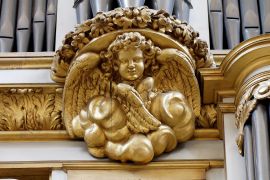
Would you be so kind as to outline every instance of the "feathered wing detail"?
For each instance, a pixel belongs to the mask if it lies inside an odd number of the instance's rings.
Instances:
[[[118,99],[123,109],[126,113],[127,117],[127,125],[130,130],[134,133],[148,133],[149,131],[156,130],[161,125],[160,121],[155,118],[146,108],[138,92],[132,87],[126,84],[121,83],[114,87],[115,91],[114,94]]]
[[[105,79],[102,72],[97,66],[100,62],[100,58],[99,54],[89,52],[81,55],[77,57],[75,61],[71,64],[65,84],[63,96],[64,102],[64,108],[63,112],[65,123],[70,135],[74,136],[73,132],[69,132],[72,130],[72,119],[78,115],[82,109],[86,107],[86,105],[90,98],[100,94],[103,94],[105,90],[105,87],[101,87],[105,84]]]
[[[159,91],[163,92],[172,91],[178,91],[182,93],[187,99],[190,105],[193,109],[195,116],[199,117],[200,113],[200,94],[199,87],[195,73],[195,63],[183,53],[175,49],[163,49],[157,57],[157,61],[161,64],[160,70],[156,73],[154,77],[155,83],[154,87]]]

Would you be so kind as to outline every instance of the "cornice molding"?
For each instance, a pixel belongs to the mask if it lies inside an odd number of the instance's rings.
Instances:
[[[196,169],[198,168],[207,170],[210,168],[223,168],[224,166],[224,161],[222,160],[192,160],[188,161],[170,161],[156,162],[152,162],[146,165],[141,165],[123,164],[119,164],[108,162],[94,162],[70,163],[63,163],[63,168],[67,170],[77,170],[75,169],[84,170],[88,170],[92,169],[99,170],[105,170],[103,169],[111,170],[124,169],[129,170],[134,169],[132,170],[147,169]]]
[[[19,69],[50,69],[51,67],[52,62],[54,54],[54,52],[37,52],[39,53],[33,52],[14,52],[10,53],[0,53],[0,70]]]
[[[0,131],[0,142],[14,142],[23,141],[21,142],[28,141],[68,141],[72,140],[72,139],[68,134],[66,130],[35,130],[37,131],[30,130],[26,130],[24,131]],[[219,140],[220,138],[220,134],[218,129],[195,129],[194,136],[191,140]]]
[[[218,95],[222,95],[224,97],[229,96],[225,93],[230,91],[230,94],[236,94],[236,93],[243,83],[248,75],[260,68],[269,65],[270,53],[270,35],[266,34],[261,36],[255,37],[241,43],[236,47],[229,52],[229,53],[224,59],[219,67],[215,68],[205,68],[199,69],[201,84],[203,95],[202,99],[204,104],[215,103],[215,104],[219,102],[219,99],[223,99]]]
[[[262,99],[269,98],[268,91],[269,93],[270,65],[270,35],[266,34],[258,37],[252,38],[240,44],[229,52],[218,68],[207,68],[199,69],[200,80],[202,95],[203,104],[213,103],[217,105],[217,110],[218,128],[222,137],[224,127],[223,126],[223,114],[229,112],[236,112],[236,125],[239,130],[239,134],[237,140],[237,144],[239,148],[239,152],[243,154],[243,140],[244,142],[243,128],[250,114],[257,104],[257,100]],[[234,104],[229,104],[223,103],[223,97],[234,97]]]
[[[36,168],[34,169],[43,168],[49,168],[58,169],[73,170],[77,169],[81,170],[98,169],[104,170],[127,169],[153,169],[157,168],[172,169],[178,169],[185,168],[183,169],[196,168],[202,168],[208,170],[206,169],[213,168],[223,168],[224,166],[224,161],[222,160],[209,160],[205,159],[207,160],[202,160],[174,161],[152,162],[146,165],[123,164],[119,163],[109,162],[95,162],[79,161],[73,162],[69,161],[59,162],[51,161],[53,162],[26,162],[22,163],[16,162],[11,163],[9,162],[6,163],[4,162],[0,164],[0,170],[9,169],[11,169],[15,167],[19,169],[23,169],[28,168],[26,169]]]

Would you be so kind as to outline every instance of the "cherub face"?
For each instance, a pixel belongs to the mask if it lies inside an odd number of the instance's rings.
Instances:
[[[144,65],[143,52],[138,48],[130,48],[128,49],[124,49],[120,51],[119,52],[118,56],[120,64],[119,65],[119,72],[122,78],[126,80],[132,81],[137,79],[143,75],[144,69]]]

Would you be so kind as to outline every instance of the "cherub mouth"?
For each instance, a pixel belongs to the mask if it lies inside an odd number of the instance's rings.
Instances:
[[[136,71],[135,69],[133,70],[128,70],[128,74],[129,73],[133,74],[137,72]]]

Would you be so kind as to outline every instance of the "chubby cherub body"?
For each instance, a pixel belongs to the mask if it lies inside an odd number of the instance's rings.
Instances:
[[[144,36],[138,33],[124,33],[123,35],[119,35],[115,41],[109,46],[108,51],[105,55],[109,60],[104,62],[101,67],[105,69],[105,74],[109,74],[106,78],[107,88],[109,91],[95,96],[90,99],[88,105],[73,120],[73,126],[84,129],[81,131],[75,131],[84,133],[84,138],[88,146],[89,153],[97,157],[108,157],[115,160],[128,161],[132,161],[136,163],[146,163],[152,160],[154,156],[157,156],[165,152],[171,151],[176,148],[177,142],[183,142],[192,137],[194,129],[194,116],[192,109],[182,93],[174,90],[164,92],[164,91],[155,88],[155,79],[149,75],[149,67],[154,67],[153,57],[155,57],[157,52],[152,49],[154,49],[151,41],[147,41]]]

